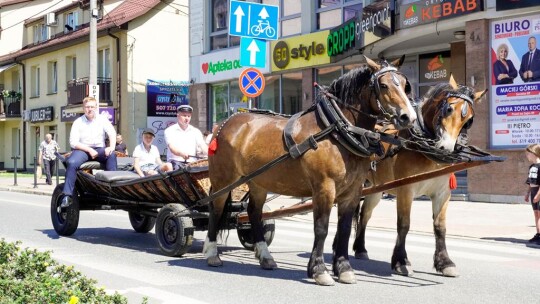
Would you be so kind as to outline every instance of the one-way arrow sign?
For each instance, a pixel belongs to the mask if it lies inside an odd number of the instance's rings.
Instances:
[[[278,28],[279,6],[267,5],[249,2],[243,2],[231,0],[230,2],[229,17],[229,34],[235,36],[247,37],[270,40],[277,40],[278,36]]]
[[[266,41],[261,40],[242,37],[240,43],[240,64],[247,67],[247,66],[264,68],[266,65],[266,61],[267,45]]]

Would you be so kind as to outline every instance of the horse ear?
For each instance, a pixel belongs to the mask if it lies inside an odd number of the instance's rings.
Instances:
[[[402,55],[401,57],[391,62],[392,65],[398,68],[402,65],[405,59],[405,55]]]
[[[363,55],[362,55],[364,58],[368,66],[375,72],[380,70],[381,68],[381,66],[374,61],[368,58],[367,56]]]
[[[449,84],[454,90],[457,90],[459,87],[453,76],[452,72],[450,75]]]
[[[474,102],[479,102],[479,101],[488,91],[486,88],[484,91],[476,92],[474,95]]]

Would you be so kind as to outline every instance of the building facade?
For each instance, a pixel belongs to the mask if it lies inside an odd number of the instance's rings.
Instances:
[[[81,100],[92,93],[89,84],[89,24],[90,18],[89,1],[60,1],[53,3],[49,1],[4,1],[0,7],[0,22],[2,29],[0,36],[0,88],[2,92],[0,117],[0,169],[13,169],[15,165],[13,157],[19,155],[18,170],[32,170],[37,148],[47,132],[51,132],[63,151],[69,151],[69,135],[72,122],[83,113]],[[188,39],[188,20],[189,16],[187,0],[168,1],[150,0],[125,1],[98,1],[97,30],[97,86],[94,95],[99,96],[100,114],[108,116],[118,132],[122,134],[130,152],[140,141],[140,130],[149,126],[148,110],[156,105],[149,103],[147,89],[155,87],[185,87],[189,79],[189,59],[188,50],[185,46]],[[167,103],[172,104],[171,100],[167,94]]]
[[[497,155],[506,157],[507,161],[477,167],[460,173],[458,181],[465,196],[472,201],[522,203],[525,188],[524,179],[529,164],[522,153],[527,143],[540,143],[539,100],[536,80],[529,83],[517,76],[511,84],[500,85],[495,79],[493,66],[497,60],[496,49],[502,44],[509,45],[509,57],[518,63],[527,49],[527,41],[531,36],[540,39],[540,4],[534,1],[468,0],[432,0],[426,1],[404,0],[344,0],[320,1],[302,0],[296,1],[274,0],[247,1],[278,7],[277,40],[266,41],[266,64],[258,69],[265,75],[266,85],[260,97],[248,98],[240,91],[239,75],[248,65],[242,65],[247,54],[240,37],[228,34],[236,32],[229,20],[239,16],[237,11],[231,11],[231,2],[226,0],[190,1],[190,77],[193,83],[190,93],[190,103],[197,108],[197,122],[200,127],[210,128],[213,123],[222,121],[242,108],[263,108],[286,114],[292,114],[310,107],[316,92],[312,83],[328,84],[362,62],[362,54],[372,59],[383,58],[393,59],[405,54],[405,62],[401,69],[411,82],[415,96],[422,96],[430,86],[442,81],[448,81],[451,73],[458,83],[472,87],[477,91],[488,89],[489,93],[480,104],[475,105],[475,117],[473,126],[468,132],[471,144]],[[258,26],[266,25],[266,20],[259,20]],[[519,128],[532,130],[524,134]]]

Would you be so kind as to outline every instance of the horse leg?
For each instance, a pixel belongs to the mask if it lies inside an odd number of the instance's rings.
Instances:
[[[407,191],[398,191],[397,198],[397,230],[398,234],[391,261],[392,268],[396,274],[407,276],[413,276],[414,274],[409,260],[408,259],[405,247],[406,237],[410,227],[410,215],[413,198],[412,194]]]
[[[313,208],[314,230],[315,239],[307,270],[308,277],[313,278],[318,285],[329,286],[334,285],[334,280],[328,272],[324,262],[324,243],[328,233],[329,218],[332,206],[334,195],[334,191],[323,193],[322,189],[321,192],[314,194],[312,201],[313,201]]]
[[[259,260],[260,266],[264,269],[271,270],[277,267],[277,265],[274,260],[268,249],[268,247],[264,238],[264,232],[262,220],[262,209],[265,202],[266,201],[267,191],[254,185],[250,184],[249,187],[250,191],[249,198],[249,202],[247,210],[250,221],[251,224],[254,242],[254,247],[255,257]]]
[[[366,196],[362,204],[361,209],[357,223],[355,240],[353,244],[353,249],[355,252],[355,258],[363,260],[369,260],[369,256],[365,247],[365,235],[368,222],[372,215],[374,209],[380,201],[382,193],[375,194]]]
[[[445,195],[433,198],[432,197],[433,222],[436,245],[434,256],[434,267],[437,272],[441,273],[445,276],[452,277],[458,277],[459,273],[456,266],[450,258],[447,251],[445,239],[446,233],[446,213],[451,194],[449,191]]]
[[[209,205],[209,222],[207,236],[203,248],[203,253],[207,260],[207,265],[214,267],[222,266],[223,264],[219,256],[217,245],[217,234],[220,227],[219,226],[223,212],[224,208],[228,195],[223,195],[213,200]]]
[[[348,256],[348,249],[352,223],[352,219],[358,205],[358,200],[354,200],[354,203],[349,203],[347,204],[343,203],[338,205],[338,222],[336,235],[334,245],[334,251],[332,267],[334,275],[338,277],[338,281],[342,283],[353,284],[357,283],[353,268],[351,267]]]

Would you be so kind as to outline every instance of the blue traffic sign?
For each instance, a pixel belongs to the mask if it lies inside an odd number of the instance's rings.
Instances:
[[[251,98],[259,96],[264,91],[265,85],[265,79],[262,73],[258,70],[254,68],[246,68],[241,74],[239,78],[239,87],[242,93],[246,96]]]
[[[249,2],[243,2],[231,0],[230,2],[229,19],[229,35],[271,40],[278,40],[278,28],[279,6],[267,5]]]
[[[240,41],[240,65],[248,67],[257,67],[264,68],[266,65],[266,49],[267,43],[263,40],[254,39],[250,38],[242,37]]]

